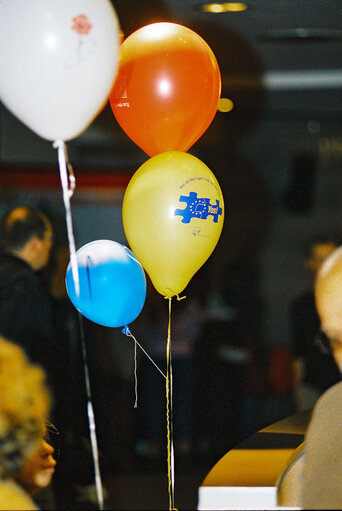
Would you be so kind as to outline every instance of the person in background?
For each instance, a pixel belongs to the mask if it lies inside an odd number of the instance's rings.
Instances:
[[[299,506],[304,509],[342,509],[342,493],[341,476],[342,454],[342,382],[341,381],[328,389],[319,399],[314,408],[311,420],[306,434],[304,448],[304,457]],[[321,323],[322,334],[320,339],[326,350],[330,350],[341,374],[342,371],[342,246],[334,251],[326,260],[320,269],[315,284],[315,293],[316,305]]]
[[[36,452],[30,457],[17,475],[15,479],[26,491],[30,496],[45,488],[50,484],[56,465],[56,461],[53,456],[54,448],[44,439],[42,439]]]
[[[31,510],[38,509],[27,491],[16,481],[16,477],[28,461],[37,450],[45,431],[45,425],[50,409],[50,394],[46,384],[45,373],[41,368],[30,363],[22,349],[17,345],[0,336],[0,472],[0,510]]]
[[[39,210],[25,206],[20,206],[9,211],[2,219],[0,225],[0,334],[20,345],[29,357],[31,361],[39,364],[45,369],[49,382],[53,386],[53,374],[55,366],[54,355],[54,332],[52,310],[49,297],[39,278],[38,272],[47,265],[50,255],[53,239],[52,226],[47,217]]]
[[[56,509],[56,504],[54,494],[50,486],[57,463],[55,457],[55,450],[51,439],[52,435],[59,436],[59,432],[52,423],[48,423],[46,427],[46,434],[38,444],[37,448],[32,455],[28,458],[15,477],[15,481],[31,496],[40,509]]]
[[[313,407],[320,395],[332,385],[342,379],[331,353],[324,351],[319,345],[317,338],[320,328],[320,321],[315,304],[313,284],[308,290],[296,298],[290,309],[290,325],[292,338],[291,345],[293,355],[294,397],[297,411],[302,411]],[[313,282],[323,262],[333,252],[337,245],[333,237],[316,237],[308,246],[304,254],[304,265],[312,274]]]
[[[60,232],[66,228],[61,222],[57,223],[52,214],[46,215],[42,209],[25,206],[20,206],[8,211],[1,220],[0,227],[0,334],[15,342],[23,348],[32,362],[37,363],[44,368],[53,398],[51,418],[61,433],[61,455],[53,482],[49,488],[50,502],[54,501],[57,508],[64,509],[74,506],[76,487],[86,476],[87,482],[92,476],[91,456],[85,455],[81,442],[87,433],[86,406],[81,356],[79,350],[79,336],[77,312],[66,297],[65,282],[65,273],[68,262],[68,251],[64,243],[61,247]],[[57,238],[52,251],[53,238]]]

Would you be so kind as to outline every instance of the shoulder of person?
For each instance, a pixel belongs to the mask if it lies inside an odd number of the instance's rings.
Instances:
[[[3,299],[9,298],[15,296],[24,296],[28,295],[32,296],[37,294],[40,290],[39,282],[36,277],[28,272],[19,271],[14,273],[2,275],[0,271],[0,292]]]
[[[34,278],[35,276],[33,271],[29,265],[24,261],[17,257],[10,254],[0,253],[0,272],[2,276],[9,280],[15,279],[19,277],[30,277]]]
[[[317,422],[320,422],[321,426],[328,427],[332,425],[337,429],[337,424],[342,423],[342,382],[337,383],[324,392],[317,402],[314,408],[311,423],[314,424]]]
[[[39,509],[35,504],[29,495],[16,483],[12,480],[2,480],[0,483],[0,509],[3,511],[15,510],[19,511],[23,510],[28,511],[35,511]]]

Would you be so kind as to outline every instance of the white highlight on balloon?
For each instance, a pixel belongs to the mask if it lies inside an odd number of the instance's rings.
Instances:
[[[169,80],[167,79],[161,79],[158,83],[158,90],[160,94],[161,95],[166,97],[169,96],[172,90],[172,86]]]

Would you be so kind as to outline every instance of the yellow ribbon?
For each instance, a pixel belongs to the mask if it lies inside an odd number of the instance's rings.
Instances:
[[[167,348],[166,352],[167,360],[166,383],[166,393],[167,415],[167,455],[168,477],[169,508],[170,511],[175,510],[174,503],[174,457],[173,434],[173,416],[172,393],[172,369],[171,346],[171,302],[172,298],[168,298],[169,302],[169,314],[168,327]]]

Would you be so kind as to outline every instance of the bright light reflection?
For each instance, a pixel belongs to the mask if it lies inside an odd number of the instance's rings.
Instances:
[[[156,23],[146,26],[141,29],[145,40],[158,40],[171,34],[175,31],[174,24],[165,22],[159,22],[161,23]]]
[[[228,2],[224,4],[223,3],[226,12],[240,12],[248,9],[248,7],[246,3],[242,2]]]
[[[248,8],[247,4],[243,2],[227,2],[223,3],[213,3],[203,4],[201,8],[204,12],[216,13],[233,12],[239,12],[247,10]]]
[[[223,6],[222,4],[214,3],[213,4],[209,4],[203,5],[203,10],[207,12],[218,13],[224,12]]]
[[[57,43],[57,39],[55,35],[56,34],[51,33],[49,34],[47,34],[44,39],[45,46],[50,49],[52,49],[56,47]]]
[[[221,98],[219,101],[218,107],[218,111],[226,113],[232,111],[234,107],[234,105],[233,101],[227,98]]]
[[[166,79],[161,79],[158,83],[158,90],[161,96],[169,96],[172,88],[171,85],[170,81]]]

